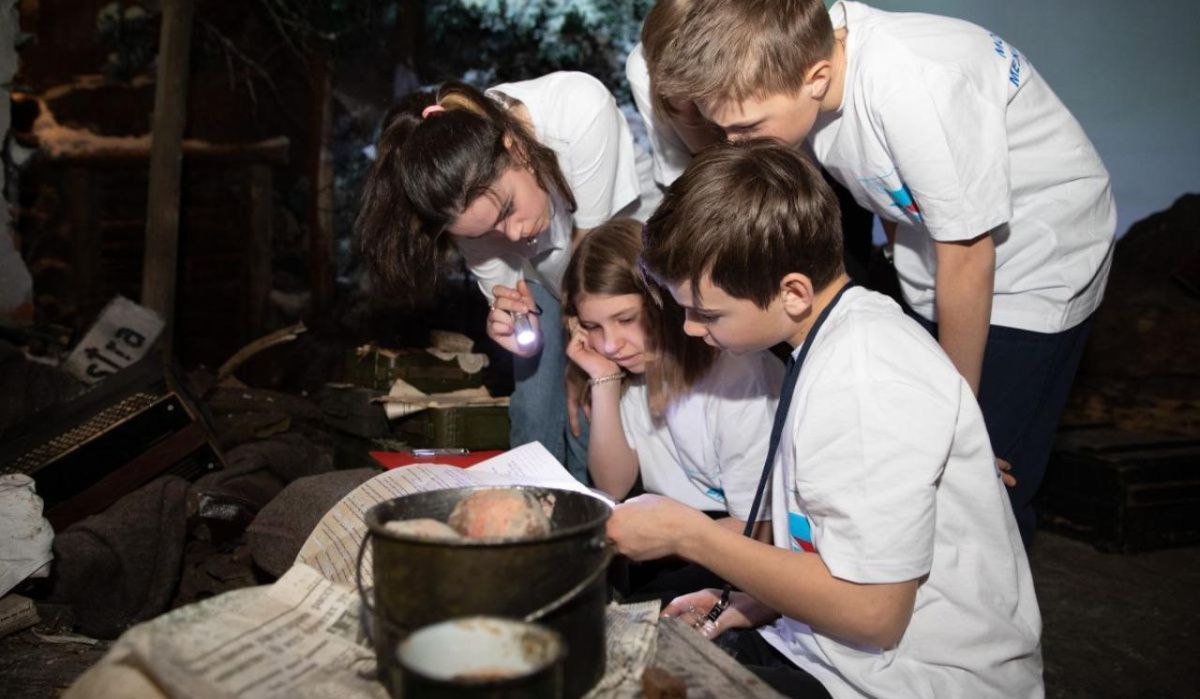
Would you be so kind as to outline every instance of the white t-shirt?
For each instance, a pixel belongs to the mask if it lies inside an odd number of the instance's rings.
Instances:
[[[969,240],[991,230],[997,251],[992,324],[1046,333],[1062,332],[1085,320],[1101,302],[1115,240],[1116,213],[1107,172],[1083,130],[1021,52],[987,30],[961,20],[924,14],[883,12],[855,2],[838,2],[829,10],[835,27],[847,27],[845,90],[840,110],[820,116],[808,140],[818,161],[851,192],[861,206],[898,225],[893,257],[905,299],[923,317],[936,321],[934,299],[935,241]]]
[[[625,69],[627,78],[636,107],[643,120],[651,149],[654,181],[663,188],[669,187],[686,168],[692,158],[690,151],[669,122],[659,116],[652,108],[649,73],[640,41],[627,57]]]
[[[783,377],[783,364],[768,352],[737,355],[722,353],[711,370],[696,384],[691,392],[670,404],[662,421],[656,424],[650,413],[644,382],[630,383],[621,398],[620,411],[627,442],[637,453],[643,485],[648,492],[665,495],[700,510],[724,510],[736,518],[747,521],[764,465],[773,418]],[[768,518],[769,502],[764,498],[757,520]]]
[[[788,617],[760,630],[767,641],[824,684],[834,697],[1041,697],[1043,693],[1040,647],[1041,620],[1028,564],[1007,496],[996,467],[981,412],[968,386],[935,341],[888,297],[855,287],[846,292],[817,335],[800,373],[780,445],[772,483],[772,523],[777,547],[815,551],[835,577],[857,583],[890,583],[920,579],[912,618],[897,648],[886,651],[843,643]]]
[[[564,201],[552,193],[550,229],[538,235],[536,245],[510,241],[496,234],[473,238],[458,238],[454,241],[477,280],[485,296],[491,299],[494,285],[513,287],[526,276],[543,284],[556,297],[560,296],[562,279],[568,261],[573,228],[593,228],[618,215],[630,215],[645,221],[661,197],[649,178],[649,156],[636,149],[629,127],[608,90],[595,78],[582,72],[556,72],[532,80],[498,85],[487,91],[490,97],[501,95],[517,100],[527,109],[538,142],[554,151],[564,177],[576,200],[577,209],[572,215]],[[646,174],[639,180],[639,159],[646,163],[640,169]]]

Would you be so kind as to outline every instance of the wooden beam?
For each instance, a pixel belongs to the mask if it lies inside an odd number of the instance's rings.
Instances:
[[[150,159],[146,240],[143,270],[142,304],[160,314],[166,323],[166,330],[163,334],[164,350],[169,356],[174,323],[180,199],[181,143],[185,125],[191,32],[194,9],[194,0],[163,0]]]
[[[312,96],[310,119],[310,147],[311,159],[309,163],[310,188],[309,231],[309,267],[312,295],[311,317],[319,317],[331,307],[334,290],[334,176],[332,148],[332,59],[327,45],[317,42],[310,57]]]
[[[144,145],[139,141],[131,144],[128,137],[97,136],[89,133],[89,147],[55,153],[54,146],[31,134],[12,134],[15,141],[23,146],[43,150],[39,154],[40,159],[58,163],[87,163],[98,162],[102,164],[148,160],[150,153],[150,138]],[[198,161],[236,164],[262,162],[277,165],[287,165],[289,158],[290,143],[288,137],[279,136],[252,143],[238,144],[211,143],[190,139],[182,140],[181,153],[190,161]]]
[[[270,289],[272,285],[272,248],[274,209],[273,194],[273,174],[271,164],[255,163],[247,167],[249,219],[247,228],[250,234],[247,242],[245,287],[246,291],[246,312],[243,331],[245,339],[258,337],[266,331]]]
[[[66,169],[63,178],[63,190],[67,204],[66,210],[70,236],[71,264],[75,286],[75,294],[70,303],[73,307],[74,327],[81,337],[95,319],[99,311],[108,300],[102,292],[102,277],[103,241],[98,220],[96,187],[87,168],[74,165]]]

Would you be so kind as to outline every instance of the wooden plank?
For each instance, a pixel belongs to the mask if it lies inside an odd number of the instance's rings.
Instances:
[[[271,261],[273,230],[273,175],[271,165],[258,163],[247,167],[250,238],[247,243],[246,286],[246,316],[243,341],[258,337],[266,332],[268,298],[272,284]]]
[[[287,137],[279,136],[252,143],[236,144],[211,143],[189,139],[182,140],[181,153],[190,160],[233,164],[264,161],[279,165],[286,165],[289,159],[290,142]],[[145,160],[151,155],[150,145],[130,144],[125,137],[111,137],[112,145],[106,146],[104,138],[100,136],[98,145],[83,151],[65,153],[57,155],[44,151],[38,156],[50,162],[63,163],[118,163],[125,164]],[[14,139],[22,145],[32,148],[43,148],[45,144],[35,137],[22,134],[13,134]]]
[[[67,168],[63,178],[63,190],[65,196],[70,239],[71,265],[75,282],[75,293],[70,302],[74,307],[74,324],[77,331],[84,331],[94,319],[94,315],[107,300],[101,292],[100,268],[101,264],[101,235],[97,224],[96,193],[88,168],[75,166]]]
[[[178,244],[181,160],[181,143],[185,124],[191,29],[194,12],[193,0],[163,0],[150,160],[146,241],[143,269],[142,304],[160,314],[166,322],[166,330],[163,335],[164,350],[169,357],[173,328]]]
[[[310,187],[309,228],[309,266],[312,295],[311,317],[318,317],[331,306],[334,286],[333,255],[334,173],[331,147],[332,133],[332,59],[327,46],[319,45],[314,48],[310,61],[313,96],[310,117],[311,156],[309,168]]]
[[[687,684],[687,696],[692,699],[780,699],[784,697],[698,632],[674,617],[660,619],[656,651],[652,665],[662,668],[671,674],[684,679]]]

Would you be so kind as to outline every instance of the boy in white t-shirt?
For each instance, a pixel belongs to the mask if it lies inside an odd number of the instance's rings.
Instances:
[[[894,261],[905,302],[940,343],[979,398],[997,456],[1011,463],[1017,483],[1011,494],[1024,541],[1030,541],[1036,520],[1030,504],[1041,481],[1057,427],[1094,313],[1102,298],[1114,246],[1115,209],[1106,170],[1080,126],[1021,52],[996,35],[968,22],[926,14],[881,12],[857,2],[837,2],[828,12],[820,0],[694,0],[650,67],[654,93],[676,100],[687,98],[731,139],[768,136],[795,147],[805,143],[823,167],[881,220],[893,241]]]
[[[595,228],[575,246],[563,278],[562,299],[571,334],[565,351],[573,364],[566,375],[588,399],[590,434],[587,463],[592,484],[618,501],[641,492],[663,495],[707,513],[740,533],[749,519],[767,450],[768,433],[783,376],[783,363],[768,351],[736,355],[718,352],[704,343],[680,334],[660,292],[647,283],[637,265],[642,246],[642,223],[619,216]],[[698,567],[671,561],[632,567],[618,586],[627,597],[657,597],[665,601],[698,588],[725,584]],[[761,535],[769,537],[768,508],[760,507],[756,515]]]
[[[682,338],[664,317],[664,311],[638,269],[638,257],[642,247],[642,224],[632,218],[615,218],[596,228],[575,247],[563,278],[563,310],[571,330],[566,352],[574,365],[567,378],[587,385],[591,435],[588,447],[588,465],[592,483],[618,501],[627,497],[640,477],[645,492],[665,495],[700,510],[725,513],[745,523],[749,517],[767,447],[766,426],[773,417],[784,365],[769,352],[735,355],[723,354],[693,339]]]
[[[968,385],[931,337],[886,297],[849,285],[842,266],[836,202],[811,162],[773,142],[760,140],[706,150],[684,171],[648,224],[642,265],[685,308],[684,332],[730,352],[751,352],[786,341],[796,349],[780,399],[771,487],[772,546],[731,533],[677,502],[646,495],[618,506],[607,528],[619,551],[637,560],[677,554],[713,571],[743,591],[717,621],[718,628],[743,626],[767,607],[783,616],[759,632],[785,667],[762,672],[762,678],[786,693],[805,692],[804,673],[817,679],[833,697],[894,696],[1042,697],[1039,613],[1026,557],[993,457],[983,419]],[[682,614],[689,605],[703,612],[717,597],[713,589],[676,601],[666,611]]]
[[[690,99],[665,99],[652,93],[650,81],[650,64],[669,47],[676,28],[686,17],[693,0],[658,0],[646,14],[641,31],[641,40],[626,57],[625,73],[634,102],[644,125],[653,165],[653,180],[663,188],[667,188],[689,163],[693,154],[725,139],[722,131],[702,116]],[[842,219],[844,261],[852,278],[881,290],[894,287],[894,281],[878,271],[886,269],[886,265],[873,260],[873,215],[856,204],[848,191],[826,175],[838,198]]]

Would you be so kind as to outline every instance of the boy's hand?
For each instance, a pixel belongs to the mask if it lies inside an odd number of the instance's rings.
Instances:
[[[515,289],[499,285],[492,288],[494,300],[487,318],[487,335],[503,348],[519,356],[528,357],[536,355],[541,348],[540,320],[537,315],[537,306],[526,284],[522,279]],[[537,336],[537,340],[528,347],[518,347],[514,334],[514,312],[526,313]]]
[[[1004,459],[996,457],[995,461],[1004,485],[1010,488],[1015,487],[1017,481],[1011,473],[1012,466],[1011,463]]]
[[[678,597],[671,601],[662,612],[662,617],[677,617],[693,628],[698,628],[705,637],[712,640],[726,630],[736,628],[756,628],[769,622],[780,615],[745,592],[732,592],[729,606],[723,611],[714,624],[701,628],[700,624],[708,612],[719,601],[721,594],[720,590],[710,588]]]
[[[672,499],[663,496],[647,494],[630,499],[616,507],[607,524],[607,538],[616,544],[618,552],[636,561],[655,559],[678,553],[681,538],[701,531],[705,526],[718,526],[704,514]]]

